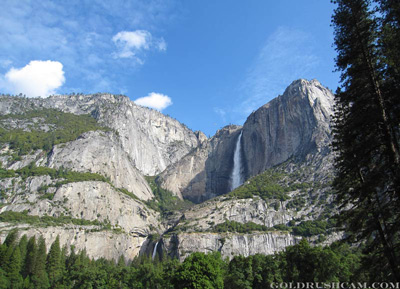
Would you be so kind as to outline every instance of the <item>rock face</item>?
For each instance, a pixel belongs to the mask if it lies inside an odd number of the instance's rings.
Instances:
[[[96,227],[71,226],[71,225],[56,227],[29,227],[22,225],[18,226],[21,237],[24,233],[28,238],[32,236],[42,236],[45,238],[47,250],[59,235],[61,244],[69,250],[71,246],[74,246],[76,252],[86,250],[87,255],[91,258],[97,259],[101,257],[111,260],[117,261],[119,256],[123,255],[127,260],[131,260],[138,255],[143,244],[147,239],[143,236],[139,236],[123,234],[116,234],[111,231],[97,231]],[[1,223],[0,242],[4,241],[9,231],[11,224]]]
[[[119,188],[124,188],[136,195],[139,199],[146,200],[153,198],[153,194],[146,181],[133,165],[128,155],[123,149],[117,137],[112,132],[105,133],[96,131],[84,133],[77,140],[67,143],[54,146],[48,157],[37,161],[37,166],[45,166],[56,169],[63,168],[81,172],[89,172],[98,173],[109,178],[114,185]]]
[[[28,227],[24,226],[20,227],[21,234],[34,235],[44,235],[49,248],[52,241],[60,234],[61,245],[74,245],[78,251],[86,249],[89,255],[94,258],[104,257],[110,259],[116,259],[123,253],[127,259],[131,259],[139,253],[141,247],[150,233],[165,231],[159,221],[159,214],[148,208],[144,203],[129,196],[118,190],[108,183],[96,181],[76,182],[65,184],[59,187],[52,187],[53,182],[48,175],[39,177],[31,177],[25,180],[19,179],[9,179],[1,180],[0,186],[7,192],[13,192],[8,199],[4,200],[9,203],[0,209],[0,214],[7,211],[24,212],[30,216],[49,216],[55,220],[61,220],[65,216],[90,223],[80,226],[70,224],[67,220],[65,224],[41,224],[36,222]],[[13,224],[3,224],[1,231],[4,238],[8,231],[16,226]],[[40,188],[46,184],[50,186],[45,193],[41,192]],[[44,198],[46,193],[50,194],[51,198]]]
[[[334,95],[316,80],[309,81],[301,79],[293,82],[286,90],[283,95],[279,96],[257,110],[250,115],[242,128],[234,126],[228,126],[219,131],[208,141],[162,173],[161,185],[178,195],[196,202],[202,201],[228,192],[230,187],[230,177],[232,172],[234,149],[240,130],[242,130],[242,171],[245,179],[256,175],[276,165],[284,162],[292,158],[297,161],[305,161],[307,155],[323,154],[325,156],[330,153],[329,146],[331,139],[330,119],[332,114],[333,101]]]
[[[57,96],[41,99],[0,96],[0,115],[20,113],[39,108],[51,108],[75,114],[91,114],[98,122],[112,130],[85,132],[74,140],[55,145],[50,149],[40,148],[20,157],[10,143],[2,143],[0,149],[2,176],[0,180],[0,213],[6,216],[10,210],[26,221],[18,222],[13,219],[0,224],[0,239],[3,240],[8,231],[19,226],[21,234],[45,236],[48,248],[59,234],[62,245],[74,245],[77,250],[86,249],[90,257],[116,259],[122,254],[128,260],[140,253],[153,252],[156,242],[161,245],[156,248],[182,260],[195,251],[220,251],[223,257],[231,258],[235,255],[271,254],[297,242],[301,237],[289,233],[294,227],[313,220],[323,221],[335,209],[330,204],[332,198],[330,187],[333,157],[329,148],[331,133],[329,125],[334,95],[317,81],[297,80],[290,85],[283,94],[251,114],[243,126],[226,126],[209,139],[201,132],[193,132],[177,121],[156,111],[138,106],[123,96],[106,94]],[[181,198],[188,199],[198,204],[182,212],[178,211],[161,216],[149,202],[155,196],[143,175],[157,175],[157,183]],[[38,117],[28,120],[16,117],[2,117],[0,121],[0,128],[28,131],[33,127],[43,132],[49,132],[56,128]],[[248,194],[226,194],[230,191],[235,148],[241,133],[241,171],[244,182],[242,189],[248,185],[256,188]],[[220,231],[221,225],[238,224],[259,229],[244,233]],[[71,179],[60,173],[64,171],[74,172],[84,179]],[[268,186],[272,187],[270,194],[257,194]],[[278,175],[280,179],[270,184],[271,175]],[[263,187],[253,181],[259,176]],[[32,174],[23,173],[24,169],[31,170]],[[154,236],[162,237],[154,242]]]
[[[307,154],[315,153],[325,148],[329,145],[331,138],[330,120],[333,110],[333,94],[316,80],[307,81],[305,80],[297,80],[290,85],[285,91],[283,95],[279,96],[260,108],[249,116],[243,127],[243,158],[246,178],[256,175],[273,166],[281,163],[291,158],[299,158],[304,159]]]
[[[232,125],[219,130],[210,140],[204,140],[200,146],[184,157],[175,164],[169,167],[160,176],[160,182],[162,186],[179,196],[197,203],[228,192],[231,184],[230,176],[233,165],[233,157],[235,145],[235,141],[239,135],[241,127]]]
[[[54,108],[66,112],[77,114],[92,114],[101,123],[115,130],[118,134],[122,147],[132,160],[134,166],[145,175],[155,175],[161,172],[168,166],[176,162],[193,149],[199,145],[200,141],[197,136],[204,138],[204,134],[196,134],[185,126],[176,120],[164,115],[158,111],[136,105],[126,97],[121,95],[101,94],[94,94],[92,95],[57,95],[44,99],[40,98],[26,99],[4,96],[0,98],[0,114],[20,113],[28,109],[41,108]]]
[[[211,233],[183,233],[178,235],[177,237],[164,239],[164,243],[165,249],[175,255],[182,261],[193,252],[200,252],[207,253],[215,251],[219,251],[223,258],[231,259],[235,256],[239,255],[246,256],[257,254],[273,254],[286,248],[287,246],[294,245],[299,241],[299,239],[287,233],[275,232],[269,233],[236,234],[228,233],[223,233],[219,234]]]
[[[75,182],[66,184],[57,188],[53,187],[48,189],[48,193],[54,194],[50,199],[41,197],[44,195],[38,191],[31,185],[30,187],[34,189],[27,194],[21,193],[14,197],[10,203],[1,208],[0,212],[10,211],[19,212],[27,211],[31,216],[44,216],[48,215],[53,217],[68,216],[78,219],[98,222],[111,225],[112,227],[121,228],[124,232],[141,235],[147,235],[151,232],[150,227],[159,227],[158,218],[158,214],[152,210],[148,209],[143,203],[128,196],[114,188],[108,183],[95,181],[88,181],[86,182]],[[39,179],[32,178],[25,181],[32,184]],[[20,187],[25,183],[21,182]]]
[[[172,231],[172,237],[169,233],[163,239],[166,250],[172,255],[183,259],[192,251],[220,251],[223,257],[231,258],[236,254],[245,255],[260,253],[272,253],[294,244],[302,237],[279,231],[279,228],[292,228],[301,226],[302,222],[325,221],[327,216],[334,214],[336,209],[331,205],[333,197],[331,193],[330,184],[332,173],[333,156],[330,150],[331,134],[330,123],[334,95],[317,81],[298,80],[292,83],[282,95],[263,106],[249,116],[243,127],[226,127],[199,148],[162,173],[162,185],[178,194],[182,193],[183,197],[188,198],[198,195],[197,191],[206,190],[202,200],[228,192],[233,165],[234,148],[241,131],[242,133],[242,173],[245,180],[244,187],[250,183],[252,177],[269,170],[280,176],[279,184],[287,196],[283,199],[243,196],[239,199],[233,195],[221,196],[197,205],[186,211]],[[217,225],[229,222],[236,222],[242,224],[256,224],[270,228],[272,232],[234,233],[218,233]],[[214,176],[209,164],[218,164],[219,179],[225,184],[215,191],[211,185]],[[336,234],[326,228],[326,243],[338,238]],[[308,239],[312,242],[317,241],[315,236]],[[253,182],[252,185],[258,187],[254,190],[263,189]],[[269,180],[267,174],[264,179]]]

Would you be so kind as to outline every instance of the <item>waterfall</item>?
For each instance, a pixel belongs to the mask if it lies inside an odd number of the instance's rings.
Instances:
[[[231,191],[238,187],[239,186],[243,183],[241,175],[241,145],[242,131],[241,131],[236,144],[234,154],[233,164],[233,168],[231,176]]]
[[[152,256],[152,260],[154,260],[155,256],[156,256],[158,243],[157,241],[153,250]]]

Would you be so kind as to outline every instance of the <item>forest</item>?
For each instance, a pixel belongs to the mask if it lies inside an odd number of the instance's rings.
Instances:
[[[271,255],[235,256],[232,260],[222,259],[220,252],[206,253],[194,252],[181,263],[175,258],[156,255],[153,261],[150,256],[140,256],[131,261],[121,256],[119,260],[93,259],[89,258],[85,251],[75,252],[74,248],[60,247],[59,237],[53,242],[47,253],[45,241],[42,236],[37,240],[34,236],[29,238],[24,234],[18,241],[18,231],[14,230],[10,232],[4,242],[0,246],[0,288],[147,288],[151,289],[161,288],[270,288],[274,284],[284,282],[343,282],[354,283],[380,280],[378,276],[365,270],[362,265],[361,260],[364,256],[359,249],[353,248],[346,244],[334,243],[328,247],[312,246],[304,239],[298,244],[288,247],[282,252]]]

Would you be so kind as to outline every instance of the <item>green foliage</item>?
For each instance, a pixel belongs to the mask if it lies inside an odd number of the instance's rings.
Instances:
[[[225,222],[215,225],[213,229],[214,232],[232,232],[243,233],[247,233],[255,231],[269,231],[273,230],[269,227],[251,222],[244,223],[240,223],[235,221],[225,221]]]
[[[27,278],[27,277],[32,275],[34,271],[35,262],[37,254],[37,245],[35,236],[34,236],[29,239],[27,246],[27,250],[26,254],[25,263],[22,270],[22,274],[23,278]]]
[[[286,173],[282,172],[277,169],[272,168],[248,180],[241,186],[235,189],[235,190],[228,194],[228,196],[239,198],[251,198],[255,196],[259,196],[265,200],[269,200],[273,199],[283,201],[284,201],[290,198],[286,193],[297,190],[304,191],[313,187],[314,185],[305,182],[301,183],[295,182],[287,183],[286,179],[297,179],[297,177],[293,175],[293,176]]]
[[[60,181],[59,185],[67,183],[75,182],[92,181],[97,181],[110,182],[107,178],[101,175],[96,173],[84,172],[79,172],[63,169],[65,168],[56,169],[45,167],[37,167],[33,161],[31,164],[20,169],[14,171],[8,170],[8,172],[11,171],[15,176],[19,176],[23,179],[36,176],[49,175],[53,179],[64,179],[64,181]]]
[[[10,170],[0,169],[0,178],[20,177],[24,180],[29,177],[33,177],[37,176],[48,175],[53,179],[65,179],[58,182],[54,185],[57,187],[61,186],[61,185],[73,182],[94,181],[110,182],[108,178],[96,173],[84,172],[79,172],[63,169],[65,168],[56,169],[45,167],[37,167],[33,161],[31,164],[20,169],[16,170]],[[43,191],[48,187],[42,187],[38,189]]]
[[[83,219],[78,219],[67,216],[62,215],[58,217],[48,216],[44,216],[40,217],[35,215],[28,215],[28,211],[19,212],[11,211],[6,211],[0,214],[0,222],[19,223],[23,223],[43,227],[50,226],[60,226],[66,224],[72,224],[85,226],[94,225],[99,226],[103,226],[103,228],[107,228],[107,225],[99,222],[98,220],[91,221]]]
[[[231,289],[235,289],[270,288],[272,282],[282,282],[283,280],[280,266],[281,262],[278,255],[271,255],[267,256],[258,254],[248,257],[236,256],[229,262],[227,275],[224,281],[224,288]]]
[[[145,288],[154,289],[191,288],[226,288],[230,289],[271,288],[271,283],[275,283],[274,289],[282,282],[322,282],[326,283],[337,282],[375,282],[376,272],[367,271],[361,267],[361,260],[367,257],[358,249],[342,243],[335,243],[328,247],[311,246],[303,239],[299,244],[287,247],[284,251],[271,255],[236,256],[230,261],[222,259],[219,251],[207,254],[197,252],[189,255],[182,264],[177,260],[166,257],[160,261],[153,261],[147,256],[139,256],[133,259],[129,265],[125,264],[123,256],[117,261],[103,259],[91,260],[84,251],[77,253],[72,246],[68,256],[66,248],[60,250],[59,237],[55,240],[46,255],[45,240],[41,237],[37,243],[35,237],[30,238],[28,242],[23,241],[17,242],[14,231],[7,239],[7,243],[0,244],[0,252],[11,251],[10,258],[5,262],[0,262],[0,288]],[[21,247],[26,246],[26,258],[22,258]]]
[[[368,251],[375,254],[375,262],[380,270],[386,269],[387,281],[400,281],[400,265],[399,261],[400,251],[400,195],[400,107],[399,96],[400,88],[399,61],[400,49],[398,37],[400,33],[400,8],[398,1],[386,0],[369,1],[365,0],[335,0],[336,7],[332,20],[335,36],[335,43],[337,54],[336,65],[341,74],[341,86],[337,91],[335,98],[334,133],[333,148],[336,154],[335,164],[336,172],[334,187],[337,193],[336,201],[343,209],[338,220],[350,239],[357,243],[362,242]]]
[[[153,176],[145,176],[146,180],[152,190],[155,197],[151,200],[146,202],[149,207],[155,210],[162,212],[164,214],[168,214],[169,212],[185,210],[194,204],[187,200],[181,200],[171,192],[167,190],[162,188],[157,182],[157,177]]]
[[[33,271],[31,278],[35,288],[45,289],[50,287],[48,276],[46,269],[46,261],[47,257],[46,250],[46,246],[44,238],[41,236],[39,239],[38,248],[34,262]]]
[[[278,224],[274,226],[275,229],[281,231],[289,231],[290,229],[289,227],[283,224]]]
[[[222,223],[218,224],[213,227],[212,231],[221,233],[224,232],[249,233],[256,231],[261,231],[266,232],[275,230],[282,231],[287,231],[291,232],[296,235],[307,237],[318,235],[323,235],[327,233],[327,230],[333,226],[332,222],[330,222],[323,220],[303,221],[298,226],[288,226],[284,224],[280,224],[276,225],[272,228],[267,226],[253,223],[254,222],[241,223],[234,221],[226,221]]]
[[[228,195],[230,196],[240,198],[251,198],[254,196],[258,196],[266,200],[271,199],[285,200],[289,198],[286,193],[291,190],[289,186],[285,186],[279,183],[285,176],[283,173],[279,173],[272,170],[268,170],[254,177],[249,180],[243,185],[237,188]]]
[[[287,209],[296,209],[298,211],[303,208],[306,204],[306,202],[305,198],[300,196],[297,196],[292,199],[293,200],[288,201],[287,205],[286,206]]]
[[[292,230],[293,234],[306,237],[314,236],[315,235],[326,234],[328,227],[328,223],[327,221],[313,220],[314,221],[308,220],[310,221],[304,221],[302,222],[298,225],[292,228]]]
[[[215,288],[223,288],[224,268],[224,263],[219,252],[215,252],[207,254],[196,252],[187,257],[180,267],[179,266],[173,279],[174,288],[206,288],[210,289]]]
[[[7,178],[11,178],[16,176],[15,171],[13,170],[8,170],[1,168],[0,169],[0,179]]]
[[[32,127],[30,131],[25,131],[21,129],[9,129],[0,127],[0,144],[8,143],[10,144],[10,148],[17,151],[19,156],[24,155],[34,150],[41,149],[47,151],[51,149],[54,145],[71,141],[75,139],[84,132],[98,130],[108,131],[110,129],[98,125],[95,119],[89,115],[77,115],[69,113],[65,113],[54,109],[43,109],[39,110],[31,110],[19,115],[14,115],[12,114],[0,116],[0,120],[15,119],[29,121],[33,123],[33,119],[39,119],[41,123],[48,125],[53,128],[48,131],[44,131],[39,129],[37,124]]]
[[[126,195],[132,198],[132,199],[139,200],[139,199],[136,195],[124,188],[116,188],[117,190]]]
[[[48,274],[50,286],[54,288],[58,285],[61,280],[62,274],[61,253],[61,251],[59,237],[58,235],[56,239],[53,243],[50,248],[49,252],[47,256],[46,270]]]

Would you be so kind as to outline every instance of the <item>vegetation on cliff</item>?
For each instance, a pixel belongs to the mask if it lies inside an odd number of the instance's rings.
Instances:
[[[162,188],[157,182],[157,176],[147,176],[145,177],[155,197],[151,200],[145,203],[151,208],[164,214],[164,215],[174,211],[181,211],[190,207],[193,206],[193,203],[187,200],[182,200],[176,196],[168,190]]]
[[[14,114],[0,115],[0,145],[8,143],[10,148],[16,152],[18,157],[29,153],[33,150],[41,149],[47,151],[51,149],[54,145],[67,142],[74,140],[80,135],[85,132],[97,130],[106,131],[110,129],[99,125],[95,119],[89,115],[78,115],[62,112],[55,109],[39,109],[35,110],[29,110],[21,114]],[[21,127],[12,128],[10,122],[16,124],[20,124]]]
[[[360,265],[361,253],[345,245],[334,244],[329,247],[311,247],[304,239],[297,245],[288,247],[283,252],[272,255],[236,256],[230,261],[222,259],[219,252],[206,254],[197,252],[191,254],[182,264],[178,260],[165,257],[153,261],[147,256],[141,256],[136,258],[127,265],[125,259],[121,256],[118,261],[101,259],[93,260],[88,257],[85,251],[77,252],[72,248],[61,248],[59,238],[54,241],[47,254],[44,239],[24,236],[18,241],[18,231],[11,231],[5,240],[0,246],[0,288],[159,288],[271,288],[271,283],[278,282],[358,282],[379,281],[371,274],[363,269]]]

